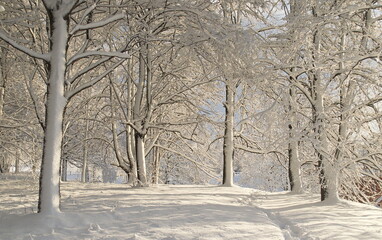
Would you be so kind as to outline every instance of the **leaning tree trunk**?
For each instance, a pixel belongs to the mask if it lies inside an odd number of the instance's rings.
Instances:
[[[234,97],[235,95],[233,87],[227,82],[226,85],[226,101],[224,105],[225,107],[225,131],[224,135],[223,154],[223,180],[222,184],[225,186],[233,186],[233,169],[234,147]]]
[[[46,115],[45,121],[43,155],[41,166],[40,179],[40,189],[38,207],[40,213],[52,214],[60,212],[59,206],[60,204],[60,195],[59,191],[60,187],[60,166],[61,150],[63,131],[63,117],[66,104],[66,99],[64,96],[64,84],[66,60],[66,52],[68,40],[68,18],[57,10],[48,10],[51,23],[51,57],[49,67],[49,80],[47,92]]]

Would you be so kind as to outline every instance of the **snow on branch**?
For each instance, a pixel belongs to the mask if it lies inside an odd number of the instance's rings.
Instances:
[[[38,67],[36,67],[32,74],[29,77],[25,71],[23,72],[26,86],[27,90],[32,101],[36,116],[42,129],[45,129],[45,123],[43,119],[42,115],[39,110],[37,104],[38,101],[36,95],[35,96],[35,91],[32,86],[33,80],[38,70]]]
[[[57,0],[44,0],[42,1],[46,9],[50,11],[60,9],[61,14],[66,15],[72,11],[73,9],[74,8],[80,4],[81,4],[86,1],[84,0],[67,0],[63,1]]]
[[[199,169],[207,175],[212,178],[219,180],[219,179],[217,176],[210,172],[204,169],[204,168],[208,167],[207,166],[200,163],[182,153],[173,149],[157,144],[154,144],[154,147],[156,147],[160,148],[169,152],[171,152],[191,162],[197,166],[198,168]]]
[[[250,148],[245,146],[239,145],[235,145],[235,148],[238,149],[243,150],[243,151],[251,153],[264,155],[273,153],[274,154],[279,154],[285,157],[286,157],[286,155],[280,151],[276,150],[265,150]]]
[[[67,65],[69,65],[80,59],[89,57],[94,56],[102,56],[115,57],[124,58],[128,58],[132,57],[127,53],[117,52],[113,52],[95,51],[91,51],[83,53],[74,55],[73,57],[68,60]]]
[[[82,25],[78,25],[74,27],[70,33],[71,35],[77,33],[75,32],[86,30],[98,28],[108,25],[108,24],[119,20],[125,18],[126,15],[122,13],[121,14],[117,14],[111,17],[104,19],[100,21]]]
[[[88,15],[96,8],[97,4],[98,3],[94,3],[94,4],[87,8],[85,12],[84,12],[82,17],[80,21],[77,23],[82,23],[85,19],[87,15]]]
[[[110,67],[105,72],[89,81],[81,85],[80,86],[65,93],[65,96],[68,100],[76,94],[92,86],[96,83],[103,79],[106,76],[125,61],[125,59],[121,59],[123,60],[120,60]]]
[[[88,72],[99,66],[104,63],[111,59],[111,57],[104,57],[102,58],[96,62],[91,64],[78,72],[72,77],[71,78],[66,80],[65,82],[72,84],[73,82]]]
[[[9,37],[5,32],[0,30],[0,39],[1,39],[15,48],[28,55],[34,58],[40,59],[49,62],[50,60],[50,53],[48,54],[44,54],[38,53],[26,47],[19,44],[14,40]]]

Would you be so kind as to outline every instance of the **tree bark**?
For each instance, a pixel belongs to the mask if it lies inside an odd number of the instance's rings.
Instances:
[[[4,59],[3,53],[1,47],[0,49],[0,119],[2,119],[3,113],[4,100],[5,92],[5,81],[3,73],[3,62],[4,64],[3,57]]]
[[[145,132],[143,120],[137,120],[136,125],[140,132],[136,130],[134,135],[135,141],[135,152],[137,167],[137,174],[139,182],[143,186],[147,185],[146,168],[145,155],[144,140]],[[146,78],[147,67],[145,61],[146,48],[146,44],[141,44],[141,47],[139,55],[139,81],[137,85],[137,89],[135,97],[135,102],[133,110],[133,116],[135,120],[140,119],[142,116],[141,112],[142,104],[144,93]],[[149,118],[144,120],[149,121]]]
[[[20,165],[21,151],[20,149],[16,149],[15,164],[15,172],[16,174],[20,172]]]
[[[135,151],[135,147],[134,142],[135,136],[131,126],[127,125],[126,126],[126,149],[127,155],[130,165],[130,171],[128,174],[128,183],[133,185],[134,187],[137,183],[138,177],[136,156]],[[127,80],[127,120],[130,121],[132,120],[132,98],[133,86],[132,81],[133,71],[134,71],[132,61],[131,63],[131,59],[129,62],[129,66],[128,70],[129,72]]]
[[[145,158],[145,154],[144,137],[141,135],[137,133],[136,133],[135,137],[136,143],[136,153],[137,163],[138,179],[140,183],[142,186],[146,186],[147,184],[146,164]]]
[[[334,162],[330,161],[335,159],[331,158],[329,152],[329,144],[327,134],[327,128],[324,105],[324,95],[325,89],[319,66],[321,59],[321,32],[318,25],[318,27],[313,34],[313,43],[314,47],[312,56],[314,73],[312,75],[312,95],[314,100],[313,113],[313,118],[316,137],[315,149],[316,149],[318,156],[319,177],[321,190],[320,193],[321,197],[321,201],[339,201],[338,188],[338,173],[334,166]],[[312,13],[315,18],[320,18],[319,7],[321,6],[316,6],[312,8]]]
[[[290,191],[294,193],[302,193],[303,191],[302,187],[301,174],[301,164],[299,158],[298,142],[297,138],[296,129],[297,125],[295,103],[296,105],[296,95],[294,87],[290,85],[289,94],[289,142],[288,147],[289,167],[288,172],[290,187]]]
[[[234,147],[234,102],[235,92],[232,86],[227,82],[226,85],[226,101],[224,105],[225,107],[225,131],[224,135],[223,154],[223,180],[222,184],[225,186],[233,186],[233,169]]]
[[[84,182],[89,182],[88,165],[88,147],[87,143],[89,127],[89,120],[87,119],[85,121],[85,138],[83,141],[83,160],[81,178],[81,182],[86,183]],[[88,117],[88,113],[86,108],[86,118],[89,118]]]
[[[339,199],[338,192],[338,175],[337,171],[334,166],[334,164],[330,161],[328,141],[327,137],[325,120],[324,116],[323,95],[321,91],[317,93],[316,106],[317,111],[316,120],[316,125],[318,136],[318,140],[317,147],[319,159],[320,180],[321,190],[321,201],[329,200],[333,201],[337,201]]]
[[[60,173],[61,177],[61,181],[67,181],[67,175],[68,161],[66,155],[65,157],[65,153],[62,153],[61,169]]]
[[[4,104],[5,88],[5,81],[3,73],[3,55],[1,47],[0,49],[0,121],[3,117],[3,108]],[[5,153],[5,148],[4,150],[3,146],[0,146],[0,171],[1,173],[8,172],[9,170],[9,165],[7,162],[7,157]]]
[[[134,187],[137,183],[138,178],[138,174],[137,165],[136,156],[134,153],[134,143],[133,139],[135,139],[133,132],[130,126],[126,126],[126,144],[127,156],[129,160],[130,168],[130,170],[128,174],[128,183],[134,185]]]
[[[154,147],[153,150],[153,170],[152,183],[156,185],[159,183],[159,179],[160,163],[160,151],[158,147]]]
[[[63,133],[63,117],[66,105],[66,99],[64,96],[64,85],[66,61],[66,52],[68,40],[68,19],[59,10],[48,10],[52,27],[51,34],[51,60],[49,66],[49,76],[47,92],[46,114],[45,121],[43,155],[40,174],[40,187],[38,207],[38,212],[46,214],[54,214],[60,212],[60,169],[61,149]]]

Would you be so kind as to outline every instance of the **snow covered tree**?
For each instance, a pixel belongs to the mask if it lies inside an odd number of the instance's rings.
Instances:
[[[121,142],[126,146],[124,150],[119,146],[115,145],[114,149],[119,149],[118,164],[121,168],[130,169],[142,185],[148,184],[148,177],[151,173],[146,170],[146,161],[150,159],[152,149],[161,149],[160,151],[174,151],[183,155],[182,151],[172,149],[167,145],[156,143],[166,131],[182,139],[195,140],[193,134],[189,129],[196,129],[199,107],[194,103],[195,99],[192,95],[202,85],[212,80],[203,73],[201,63],[198,58],[196,50],[198,45],[208,40],[208,37],[198,19],[204,17],[206,13],[203,6],[192,3],[173,1],[158,1],[154,4],[143,3],[136,6],[137,12],[128,17],[130,30],[136,33],[135,37],[131,39],[130,44],[137,50],[121,71],[114,75],[111,84],[113,91],[112,103],[116,105],[112,121],[116,121],[115,126],[116,134],[113,142]],[[164,143],[168,141],[160,141]]]
[[[304,127],[304,133],[301,139],[305,147],[309,141],[317,153],[317,165],[320,177],[321,195],[321,200],[337,200],[341,184],[347,182],[340,181],[342,174],[346,173],[359,156],[355,153],[359,146],[349,144],[357,139],[354,129],[349,128],[350,121],[357,125],[362,117],[354,111],[360,103],[361,91],[357,91],[359,81],[374,78],[371,74],[368,78],[359,72],[367,71],[367,64],[371,64],[376,59],[379,42],[374,40],[373,32],[369,30],[370,26],[379,21],[370,21],[371,11],[379,7],[376,1],[354,1],[350,3],[342,1],[291,1],[290,4],[295,4],[299,14],[288,14],[286,25],[280,25],[278,29],[288,29],[283,33],[277,32],[271,36],[278,39],[278,46],[283,46],[289,51],[280,51],[279,56],[283,56],[280,62],[272,60],[275,69],[281,69],[283,75],[288,77],[291,85],[299,96],[304,96],[310,104],[311,114],[307,113],[300,104],[295,106],[299,114],[312,123]],[[374,94],[367,93],[368,96],[375,100]],[[366,42],[373,47],[365,47]],[[373,14],[378,15],[377,10]],[[363,131],[359,129],[355,132]]]
[[[12,33],[0,31],[0,39],[22,52],[33,58],[41,60],[46,64],[47,76],[47,99],[45,112],[43,157],[41,166],[40,179],[39,212],[43,213],[52,214],[59,212],[60,197],[59,192],[59,177],[63,131],[63,117],[67,101],[83,90],[90,87],[100,80],[117,66],[123,62],[124,58],[128,57],[125,46],[118,47],[117,51],[101,50],[104,46],[101,40],[93,39],[88,34],[91,30],[101,28],[124,18],[125,14],[118,12],[119,5],[110,4],[106,7],[102,6],[101,1],[96,2],[73,0],[67,1],[45,0],[41,2],[33,2],[34,9],[45,9],[47,19],[45,25],[49,42],[46,42],[43,49],[35,49],[22,45],[12,38]],[[73,51],[70,47],[80,38],[82,42],[82,47]],[[92,70],[100,66],[106,66],[104,71],[97,75]],[[116,57],[123,58],[109,66],[104,65]],[[91,59],[88,65],[81,68],[80,62]],[[99,14],[90,14],[99,8]],[[35,22],[36,26],[45,22]],[[105,10],[112,11],[109,15]]]

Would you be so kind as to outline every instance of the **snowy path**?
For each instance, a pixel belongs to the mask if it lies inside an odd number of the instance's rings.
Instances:
[[[130,239],[144,240],[149,239],[238,239],[267,239],[271,240],[284,239],[282,231],[267,216],[264,212],[249,205],[243,205],[240,199],[248,198],[251,190],[247,189],[237,188],[182,186],[162,186],[150,188],[143,188],[129,189],[124,185],[94,184],[66,184],[62,186],[63,211],[58,220],[42,219],[35,215],[8,217],[1,218],[0,239]],[[13,204],[7,212],[18,212]],[[18,210],[22,212],[22,207]]]
[[[120,201],[115,212],[115,217],[126,224],[127,232],[134,232],[132,239],[256,239],[283,239],[280,229],[271,222],[265,213],[250,206],[243,206],[238,201],[238,197],[242,196],[246,196],[242,189],[231,189],[212,187],[163,186],[148,190],[136,189],[131,191],[125,201]]]
[[[361,239],[382,240],[382,210],[356,203],[342,202],[336,205],[324,205],[318,202],[318,197],[311,195],[296,195],[281,193],[270,193],[242,188],[229,188],[205,186],[163,186],[148,188],[129,188],[125,185],[64,183],[62,187],[62,208],[64,212],[56,218],[47,218],[34,214],[29,214],[36,206],[37,192],[34,183],[17,180],[0,180],[0,240],[32,239],[37,240],[66,239],[107,240],[143,240],[160,239],[165,240],[210,239],[311,240],[357,240]]]

